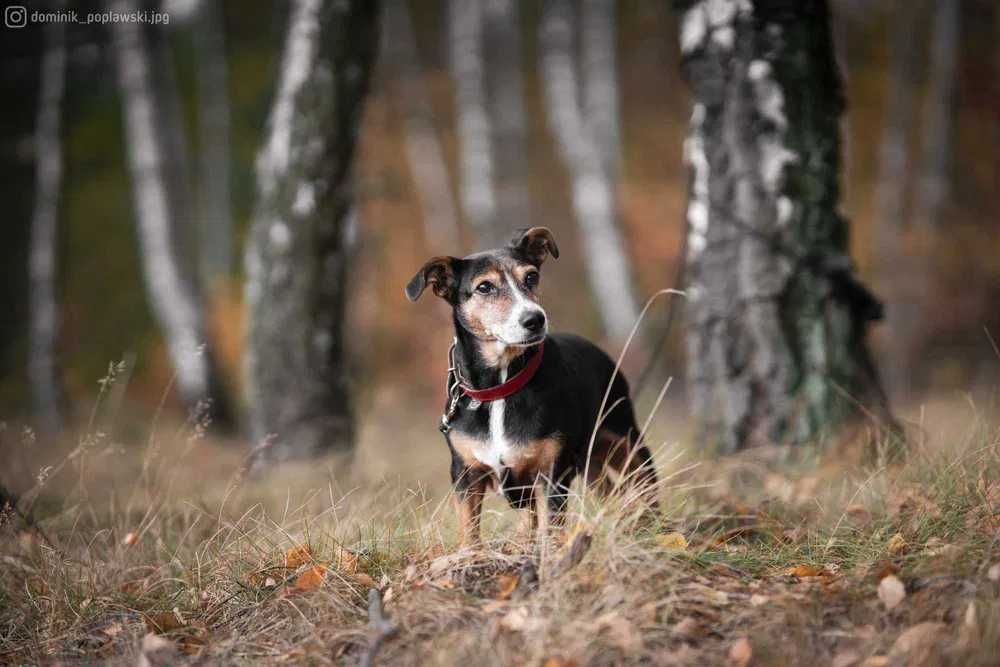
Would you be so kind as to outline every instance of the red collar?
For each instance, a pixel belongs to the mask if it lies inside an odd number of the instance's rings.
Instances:
[[[526,365],[512,377],[499,385],[483,389],[473,389],[460,380],[459,385],[463,393],[472,399],[481,403],[504,399],[518,392],[528,384],[536,373],[542,361],[544,349],[544,341],[538,344],[537,351],[528,361]]]

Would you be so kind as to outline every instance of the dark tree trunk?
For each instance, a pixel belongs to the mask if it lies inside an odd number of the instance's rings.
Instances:
[[[352,219],[351,169],[370,73],[377,46],[378,4],[367,0],[298,0],[293,3],[277,93],[271,113],[267,141],[257,161],[259,201],[246,258],[246,300],[249,310],[246,364],[252,429],[257,439],[275,436],[274,458],[307,458],[329,450],[350,450],[353,444],[353,424],[343,334]]]
[[[141,23],[114,23],[112,30],[124,113],[126,148],[133,191],[144,278],[154,314],[161,329],[176,375],[176,383],[182,399],[192,410],[201,413],[207,408],[215,426],[226,430],[233,426],[233,417],[210,343],[199,291],[180,251],[185,224],[190,222],[190,215],[183,212],[186,198],[179,190],[183,185],[183,169],[178,166],[183,146],[175,97],[172,91],[162,89],[169,81],[169,72],[156,71],[155,64],[163,62],[161,53],[154,53]],[[137,12],[137,3],[132,0],[120,0],[108,4],[114,11]]]
[[[63,426],[63,390],[56,358],[56,350],[59,331],[59,311],[56,293],[57,263],[58,217],[63,168],[61,133],[61,120],[65,85],[66,53],[64,24],[56,22],[44,26],[45,43],[41,69],[40,88],[35,135],[35,202],[31,225],[29,264],[30,287],[29,292],[30,324],[29,375],[34,398],[34,408],[40,424],[46,431],[55,432]]]
[[[881,317],[881,304],[856,280],[848,253],[848,222],[838,214],[840,151],[838,123],[845,104],[833,52],[826,0],[701,2],[680,1],[684,72],[693,90],[694,106],[686,153],[692,172],[687,249],[689,297],[688,374],[693,411],[703,428],[702,438],[718,442],[726,452],[761,443],[805,443],[870,412],[889,425],[892,420],[864,336],[869,323]]]
[[[211,286],[220,281],[232,278],[233,232],[230,205],[230,118],[225,28],[222,3],[210,0],[203,0],[195,28],[195,41],[199,62],[197,70],[199,149],[200,266],[201,274]]]

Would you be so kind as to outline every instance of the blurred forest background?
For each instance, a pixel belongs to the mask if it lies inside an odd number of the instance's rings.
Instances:
[[[431,434],[445,374],[451,315],[443,304],[407,303],[401,288],[428,256],[471,252],[531,225],[549,226],[563,252],[544,272],[544,302],[556,329],[580,332],[617,351],[623,339],[587,281],[588,251],[572,196],[575,165],[552,130],[544,58],[541,2],[422,0],[383,3],[382,33],[356,153],[356,224],[351,240],[346,333],[355,405],[362,420],[384,408],[405,406],[421,413]],[[834,38],[845,84],[843,210],[851,222],[851,251],[863,279],[887,305],[886,321],[875,328],[874,351],[896,406],[930,395],[998,385],[1000,369],[984,328],[1000,338],[1000,87],[1000,4],[989,0],[837,0],[832,3]],[[174,129],[168,141],[179,206],[181,260],[184,275],[196,276],[215,356],[229,394],[239,411],[242,379],[244,247],[258,201],[255,161],[264,144],[287,32],[287,4],[169,0],[156,8],[169,15],[169,24],[145,27],[154,84]],[[85,414],[110,363],[124,360],[130,384],[116,416],[124,428],[155,413],[175,371],[144,286],[113,33],[110,25],[65,25],[65,88],[58,105],[62,168],[54,217],[56,238],[57,367],[71,421]],[[691,114],[690,90],[681,77],[678,18],[665,0],[624,0],[577,13],[571,52],[579,87],[602,71],[595,111],[612,142],[615,215],[632,281],[620,296],[626,310],[676,281],[683,243],[690,176],[682,152]],[[1,170],[5,217],[0,259],[0,420],[30,419],[34,411],[29,379],[30,321],[29,248],[38,199],[39,128],[47,31],[42,25],[3,30]],[[683,398],[683,322],[673,327],[662,356],[654,357],[669,316],[661,303],[646,321],[643,339],[624,367],[633,379],[655,357],[655,376],[678,376],[670,400]],[[485,203],[467,190],[469,175],[484,167],[462,151],[477,133],[491,138],[495,201]],[[604,62],[588,61],[592,40],[605,40]],[[100,3],[79,2],[79,12],[102,11]],[[167,404],[181,415],[182,403],[171,393]]]

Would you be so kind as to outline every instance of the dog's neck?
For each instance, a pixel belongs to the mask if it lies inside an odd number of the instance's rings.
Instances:
[[[481,389],[498,385],[518,372],[537,351],[537,346],[507,346],[495,340],[481,340],[466,329],[455,319],[455,329],[456,339],[454,357],[460,376],[475,389]]]

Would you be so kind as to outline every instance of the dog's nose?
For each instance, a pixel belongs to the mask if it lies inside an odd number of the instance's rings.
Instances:
[[[520,323],[523,328],[531,332],[536,332],[540,331],[544,328],[546,320],[545,315],[542,311],[529,311],[521,316]]]

